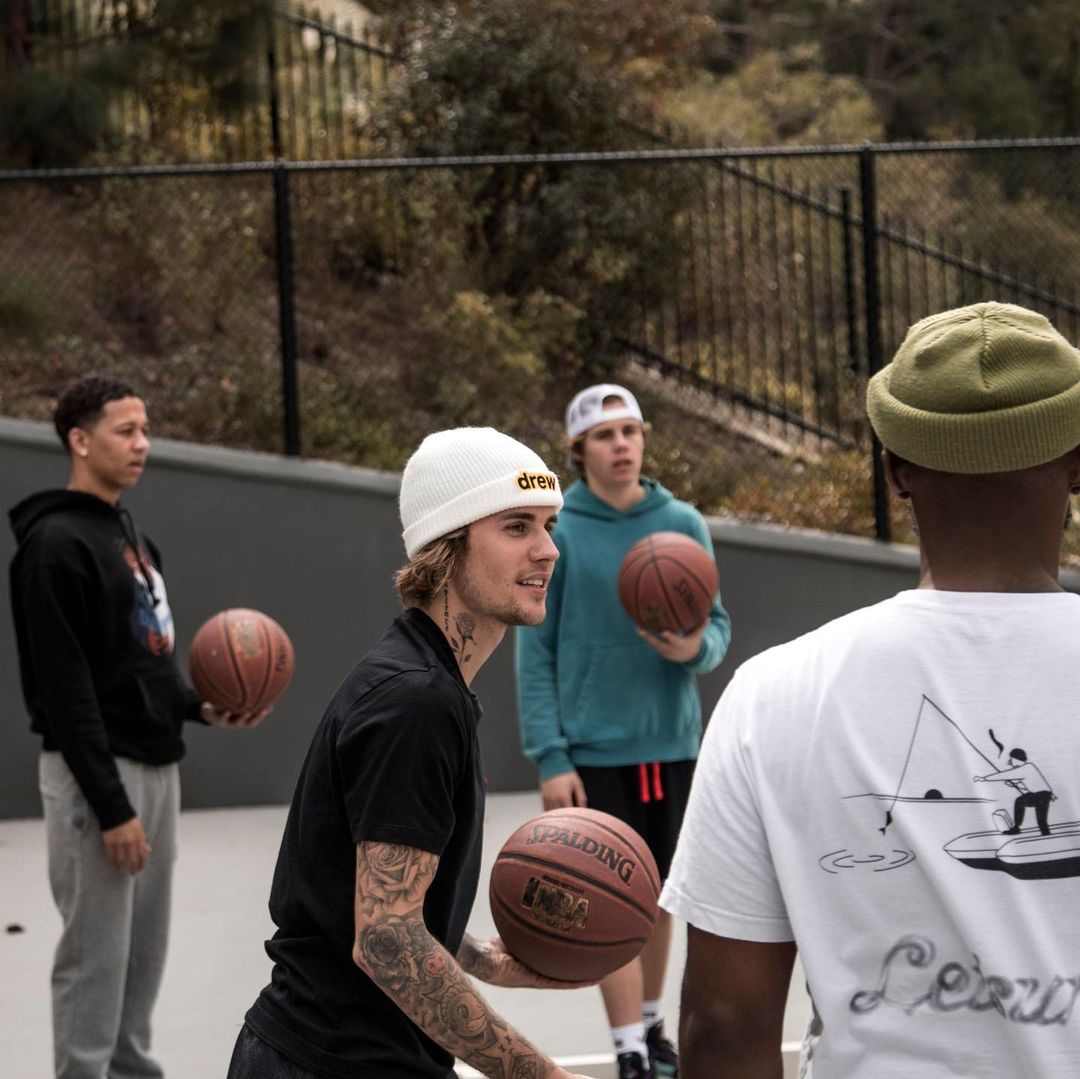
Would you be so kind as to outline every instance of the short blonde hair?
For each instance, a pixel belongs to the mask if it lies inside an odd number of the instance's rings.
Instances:
[[[468,526],[464,526],[434,540],[427,544],[403,567],[395,573],[394,583],[403,607],[424,607],[432,603],[454,575],[467,549]]]

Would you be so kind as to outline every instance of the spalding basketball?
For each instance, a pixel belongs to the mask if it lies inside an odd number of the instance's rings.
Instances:
[[[294,668],[294,653],[292,643],[282,627],[267,615],[256,610],[235,608],[222,611],[208,619],[195,634],[190,651],[190,673],[195,687],[203,699],[221,709],[234,713],[252,712],[268,707],[278,699],[290,682]]]
[[[620,567],[618,585],[621,604],[637,625],[651,632],[667,631],[684,634],[694,631],[705,622],[718,587],[718,572],[712,555],[694,538],[678,532],[658,532],[642,538],[629,549]]]
[[[584,807],[552,810],[524,823],[504,844],[495,861],[490,878],[489,898],[495,925],[509,953],[534,970],[548,977],[570,981],[596,981],[624,966],[638,955],[652,934],[657,915],[660,880],[655,860],[642,838],[624,822],[608,814]]]

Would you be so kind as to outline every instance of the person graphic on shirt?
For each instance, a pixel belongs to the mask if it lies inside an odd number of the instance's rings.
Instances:
[[[1008,782],[1020,792],[1014,803],[1015,824],[1003,834],[1014,835],[1020,834],[1026,808],[1030,806],[1034,808],[1038,825],[1042,835],[1049,835],[1048,815],[1050,803],[1055,797],[1049,783],[1035,764],[1028,761],[1026,751],[1021,748],[1013,748],[1009,755],[1009,769],[973,777],[976,782]]]

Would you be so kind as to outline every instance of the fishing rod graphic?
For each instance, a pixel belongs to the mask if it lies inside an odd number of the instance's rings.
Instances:
[[[904,765],[894,794],[885,815],[885,825],[878,830],[884,836],[892,822],[894,809],[904,782],[911,758],[925,706],[928,703],[992,769],[998,770],[997,764],[989,758],[939,706],[925,694],[922,694],[919,709]],[[999,754],[1004,751],[1004,745],[995,737],[992,727],[988,732],[991,740],[998,748]],[[1007,784],[1019,791],[1023,789],[1018,781],[1006,780]]]

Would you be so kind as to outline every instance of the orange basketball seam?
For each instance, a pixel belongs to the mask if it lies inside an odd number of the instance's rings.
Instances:
[[[584,807],[569,807],[564,809],[550,811],[542,816],[545,823],[564,817],[579,823],[588,822],[590,826],[603,831],[616,839],[634,853],[658,896],[660,891],[659,873],[653,874],[649,867],[655,864],[655,858],[646,846],[644,853],[636,847],[634,843],[618,830],[597,819],[593,814],[601,811],[591,811]],[[579,816],[574,810],[584,811],[585,816]]]
[[[251,707],[260,707],[262,701],[266,694],[273,671],[273,645],[270,635],[269,628],[264,619],[260,618],[254,620],[263,639],[266,653],[266,661],[264,665],[264,675],[262,685],[258,693],[253,698]]]
[[[709,596],[709,606],[711,606],[712,599],[715,593],[715,589],[710,589],[695,571],[688,567],[684,562],[680,561],[672,555],[663,555],[663,557],[672,564],[677,566],[687,577],[692,579],[699,587],[704,595]],[[702,551],[707,554],[703,547]]]
[[[516,852],[501,853],[497,860],[495,871],[499,862],[517,861],[521,863],[543,867],[590,884],[636,910],[653,924],[657,916],[652,913],[633,897],[579,870],[568,867],[565,864],[535,856]],[[650,886],[654,883],[646,870],[646,876],[649,880]]]
[[[652,565],[659,588],[662,593],[677,629],[682,633],[686,632],[683,626],[683,619],[679,616],[677,607],[672,599],[663,574],[661,570],[659,558],[654,555]],[[682,569],[681,563],[676,563]]]
[[[542,924],[520,914],[500,896],[494,895],[494,899],[503,909],[504,914],[523,927],[529,929],[533,935],[547,937],[560,944],[568,944],[585,948],[610,949],[631,945],[643,944],[648,941],[648,936],[637,936],[608,941],[589,940],[566,936],[545,928]]]
[[[193,680],[204,697],[216,705],[223,706],[234,699],[236,692],[216,678],[211,669],[202,658],[200,648],[194,646],[190,659]],[[206,630],[206,635],[202,640],[209,640],[215,628],[223,641],[222,650],[227,652],[227,636],[216,624],[222,616],[217,616],[208,625],[201,628],[200,633],[196,635],[195,645],[198,645],[202,630]]]
[[[222,615],[224,630],[223,635],[225,642],[225,649],[233,669],[240,692],[240,697],[235,712],[243,711],[248,697],[248,688],[234,651],[229,633],[229,612],[225,611]]]
[[[660,886],[658,869],[654,874],[651,867],[655,866],[655,858],[647,847],[640,849],[620,831],[598,820],[593,816],[576,816],[573,807],[566,810],[552,811],[552,815],[565,816],[578,823],[587,822],[591,827],[601,830],[618,841],[629,849],[637,858],[639,863],[643,868],[653,887],[654,892],[659,896]]]

